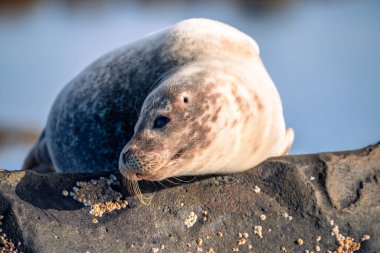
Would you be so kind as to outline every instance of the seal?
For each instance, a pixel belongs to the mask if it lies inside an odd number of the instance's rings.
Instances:
[[[44,130],[38,142],[25,160],[23,169],[64,172],[94,172],[112,170],[118,167],[123,176],[131,180],[159,181],[170,177],[216,173],[220,174],[246,171],[269,157],[287,154],[293,142],[294,134],[292,129],[286,129],[279,95],[259,56],[259,46],[249,36],[230,26],[216,21],[204,19],[189,19],[110,52],[94,62],[63,88],[54,102]]]

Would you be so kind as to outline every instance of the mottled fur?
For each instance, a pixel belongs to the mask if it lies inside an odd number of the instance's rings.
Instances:
[[[181,22],[176,25],[109,53],[90,65],[62,90],[52,108],[43,134],[25,162],[24,169],[53,168],[59,172],[90,172],[112,170],[118,167],[125,176],[132,179],[160,180],[172,176],[237,172],[251,168],[270,156],[286,154],[293,141],[293,131],[285,129],[280,98],[275,87],[260,60],[258,46],[252,39],[234,28],[218,22],[204,19],[192,19]],[[170,123],[163,129],[152,129],[155,118],[160,115],[171,117]]]

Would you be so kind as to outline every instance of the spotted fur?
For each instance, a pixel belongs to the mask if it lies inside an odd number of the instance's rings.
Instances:
[[[212,173],[229,173],[247,170],[270,156],[285,154],[292,144],[293,134],[292,129],[285,129],[280,98],[260,59],[258,46],[250,37],[232,27],[215,21],[203,19],[190,19],[148,36],[138,41],[106,54],[88,67],[65,87],[54,102],[43,134],[25,162],[24,169],[51,168],[59,172],[90,172],[112,170],[118,167],[125,176],[132,179],[160,180],[171,176],[194,175]],[[169,117],[170,121],[163,129],[153,129],[154,121],[159,116]]]

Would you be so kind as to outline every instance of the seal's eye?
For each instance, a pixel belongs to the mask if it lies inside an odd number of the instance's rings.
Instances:
[[[153,129],[160,129],[162,128],[170,122],[170,118],[163,116],[158,116],[155,120],[154,122]]]

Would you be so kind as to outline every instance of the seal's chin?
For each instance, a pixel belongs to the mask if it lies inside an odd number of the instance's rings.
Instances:
[[[123,177],[124,177],[129,180],[135,181],[146,180],[151,181],[155,181],[153,176],[146,173],[142,173],[126,169],[127,168],[121,168],[119,169]]]
[[[123,177],[129,180],[134,181],[146,180],[149,181],[158,181],[162,180],[160,172],[159,172],[161,168],[165,166],[169,161],[165,160],[165,156],[162,155],[158,157],[147,154],[140,154],[128,146],[121,153],[119,159],[119,170]]]
[[[160,181],[164,179],[165,178],[162,178],[147,172],[144,173],[144,172],[135,171],[127,168],[123,166],[120,166],[119,169],[120,172],[123,176],[124,177],[129,180],[136,181],[144,180],[149,181]]]
[[[183,151],[181,150],[173,155],[173,152],[169,152],[161,154],[158,159],[149,159],[147,155],[143,156],[136,155],[133,151],[129,149],[125,152],[122,152],[119,159],[119,170],[123,177],[129,180],[136,181],[144,180],[151,181],[160,181],[165,179],[171,176],[173,172],[174,168],[173,163],[182,155]]]

